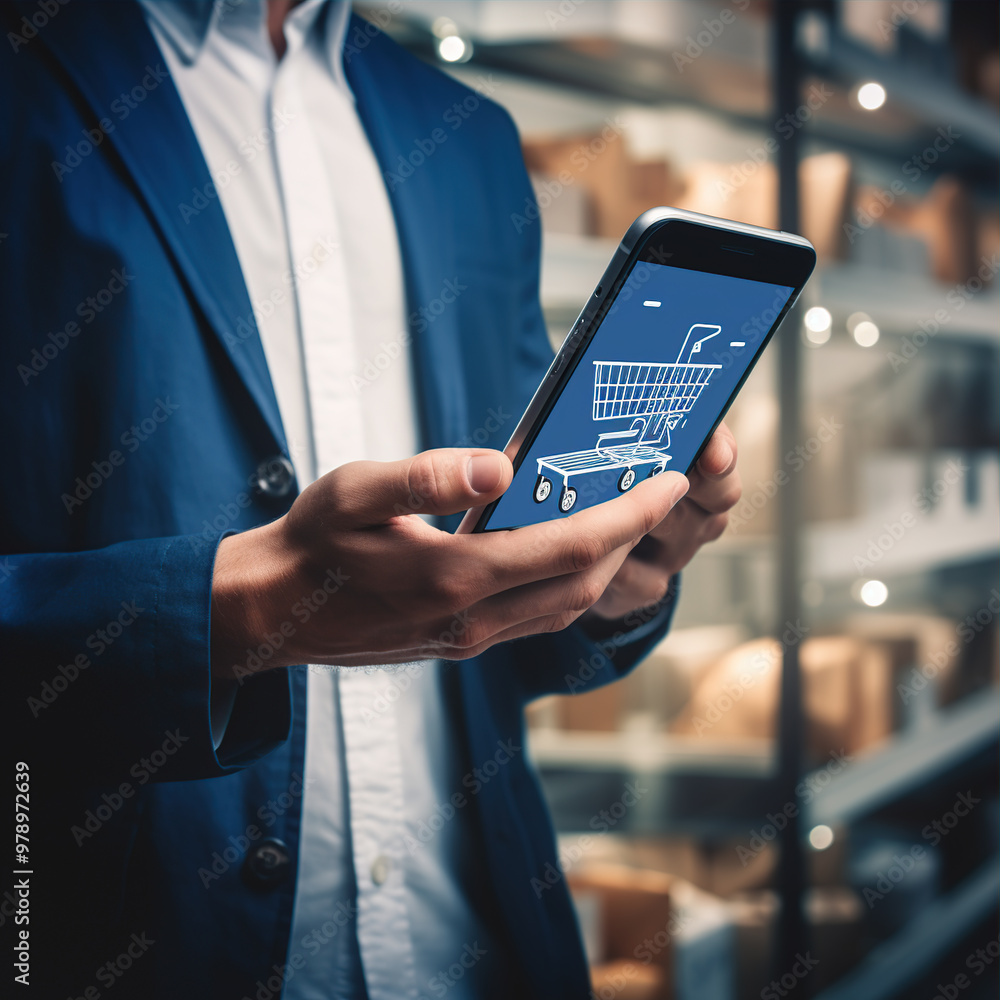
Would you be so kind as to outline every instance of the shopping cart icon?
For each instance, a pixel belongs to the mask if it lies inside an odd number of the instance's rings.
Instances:
[[[675,362],[594,361],[594,390],[593,421],[632,419],[629,428],[599,434],[594,449],[537,458],[538,474],[533,491],[534,502],[542,503],[551,495],[553,479],[561,477],[562,487],[558,502],[560,511],[568,512],[576,505],[578,494],[570,478],[595,473],[622,470],[617,480],[618,492],[627,492],[636,482],[638,469],[649,467],[648,477],[664,472],[672,457],[668,452],[671,432],[682,424],[720,364],[707,364],[693,359],[702,351],[702,344],[721,333],[721,325],[695,324],[688,331]]]

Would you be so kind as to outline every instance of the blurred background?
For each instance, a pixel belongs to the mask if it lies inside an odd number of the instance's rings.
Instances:
[[[620,684],[578,698],[551,698],[531,708],[529,740],[560,834],[561,876],[569,879],[587,944],[596,997],[720,1000],[812,996],[838,1000],[995,998],[998,986],[998,649],[1000,506],[998,126],[998,4],[971,0],[837,0],[819,3],[751,0],[417,2],[360,3],[358,9],[397,41],[507,108],[518,125],[540,208],[511,223],[543,228],[542,297],[553,346],[562,340],[630,222],[647,207],[663,204],[805,234],[819,250],[818,271],[727,418],[739,442],[744,495],[727,532],[686,570],[674,629],[647,663]]]

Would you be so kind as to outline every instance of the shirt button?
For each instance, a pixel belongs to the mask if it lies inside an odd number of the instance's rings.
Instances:
[[[380,855],[374,861],[371,867],[371,877],[373,882],[376,886],[380,886],[385,883],[389,876],[391,868],[391,859],[384,855]]]
[[[295,478],[294,468],[289,460],[283,455],[276,455],[261,462],[255,471],[255,483],[260,492],[267,496],[278,498],[286,496],[292,489]]]
[[[275,838],[268,838],[260,842],[247,854],[243,867],[243,877],[249,884],[258,888],[271,889],[283,882],[288,877],[291,866],[290,852],[284,842]]]

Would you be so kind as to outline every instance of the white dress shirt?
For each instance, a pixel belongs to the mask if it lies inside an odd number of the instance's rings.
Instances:
[[[355,459],[395,460],[418,451],[416,411],[408,344],[404,282],[394,218],[381,173],[362,127],[340,63],[349,9],[342,0],[305,0],[285,19],[286,53],[277,61],[266,30],[266,0],[233,0],[200,6],[187,0],[144,0],[146,15],[194,128],[229,226],[254,310],[300,486]],[[443,704],[439,661],[398,669],[309,669],[305,785],[299,868],[288,960],[301,953],[306,963],[285,982],[285,1000],[368,997],[372,1000],[413,1000],[446,992],[454,1000],[495,994],[499,954],[466,882],[470,846],[475,846],[473,807],[455,810],[450,804],[461,783],[464,752]],[[375,380],[362,377],[369,361],[381,372]],[[197,215],[178,207],[192,227]]]

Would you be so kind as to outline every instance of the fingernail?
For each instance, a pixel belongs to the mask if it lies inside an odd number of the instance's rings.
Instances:
[[[468,479],[473,490],[480,494],[490,492],[496,488],[501,480],[503,472],[501,463],[498,456],[492,455],[480,455],[470,458],[468,465]]]

